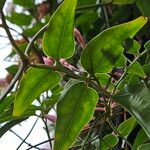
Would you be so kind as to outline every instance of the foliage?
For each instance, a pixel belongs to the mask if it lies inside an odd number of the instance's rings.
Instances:
[[[32,116],[36,116],[42,119],[45,124],[45,131],[48,136],[48,141],[51,149],[57,150],[80,149],[100,150],[113,149],[149,149],[150,127],[150,121],[149,117],[150,107],[149,99],[150,89],[150,40],[149,42],[150,26],[147,22],[150,15],[149,10],[150,0],[104,0],[100,1],[92,0],[65,0],[60,3],[56,0],[46,0],[38,4],[32,0],[13,0],[11,10],[9,10],[3,6],[8,1],[2,0],[0,3],[0,10],[2,23],[0,27],[5,30],[12,46],[12,51],[7,60],[15,59],[15,64],[7,68],[8,74],[5,79],[0,79],[1,84],[0,88],[5,87],[1,92],[0,109],[0,121],[1,125],[0,132],[0,138],[14,126],[18,124]],[[53,121],[55,133],[53,145],[50,131],[47,126],[47,120]],[[10,22],[23,31],[19,32],[9,26]],[[10,33],[11,29],[18,33],[19,37],[18,40]],[[57,116],[52,116],[52,108],[56,108]],[[17,11],[19,7],[21,12]],[[5,13],[4,8],[8,12]],[[137,134],[132,134],[136,131]]]

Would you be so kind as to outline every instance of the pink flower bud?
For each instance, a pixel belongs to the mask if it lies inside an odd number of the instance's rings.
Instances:
[[[74,29],[74,34],[77,40],[78,41],[82,48],[84,48],[86,44],[85,43],[84,39],[81,34],[79,30],[75,28]]]
[[[56,123],[57,118],[55,117],[57,116],[51,115],[47,115],[49,114],[45,115],[45,118],[52,122],[52,123]]]
[[[43,60],[46,65],[50,66],[54,66],[55,60],[53,58],[43,57]]]

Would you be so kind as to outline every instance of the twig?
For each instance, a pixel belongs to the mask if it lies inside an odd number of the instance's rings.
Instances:
[[[25,51],[25,55],[28,56],[34,43],[38,38],[40,34],[42,34],[45,30],[46,32],[46,30],[48,26],[48,24],[47,24],[41,28],[33,37],[29,43]]]
[[[23,141],[24,139],[11,129],[9,131],[19,138],[19,139]],[[26,142],[25,140],[24,143],[25,143],[29,146],[33,146],[31,144]]]
[[[25,62],[28,61],[28,57],[22,52],[14,40],[9,30],[9,28],[6,22],[4,14],[1,8],[0,10],[1,19],[2,21],[3,27],[5,30],[10,41],[12,45],[15,49],[16,53],[19,55],[23,62],[24,60]]]
[[[89,139],[89,138],[91,135],[93,128],[98,121],[99,121],[101,117],[105,115],[105,113],[101,114],[99,114],[101,115],[97,117],[93,123],[91,127],[85,140],[81,148],[81,150],[84,150],[84,146],[85,147],[87,142]]]
[[[35,122],[27,135],[17,148],[16,150],[20,150],[19,149],[29,136],[33,130],[35,126],[36,125],[39,118],[37,118]]]
[[[45,140],[47,141],[44,141],[35,145],[30,147],[31,148],[29,148],[25,150],[29,150],[33,148],[46,143],[50,141],[49,140]],[[51,141],[55,139],[53,138],[52,138]]]
[[[50,147],[52,150],[52,145],[51,138],[49,132],[49,130],[47,124],[47,120],[45,121],[43,117],[42,119],[45,125],[45,129],[47,134],[49,145],[50,143]]]
[[[104,87],[99,86],[88,78],[80,75],[78,75],[73,72],[67,68],[66,68],[62,66],[52,67],[47,65],[41,64],[31,64],[31,66],[37,68],[41,68],[50,69],[54,71],[64,72],[66,75],[67,76],[68,76],[75,79],[79,79],[84,81],[90,84],[97,92],[101,92],[102,93],[106,96],[110,98],[111,98],[111,94],[107,91],[104,89],[102,88]]]
[[[0,103],[4,100],[7,95],[13,88],[15,84],[20,77],[23,72],[25,67],[23,63],[20,65],[20,67],[18,71],[13,79],[9,85],[6,90],[3,94],[0,99]]]

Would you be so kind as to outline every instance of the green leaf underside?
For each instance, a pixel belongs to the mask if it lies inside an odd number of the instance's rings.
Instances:
[[[87,45],[83,51],[81,58],[81,63],[82,65],[85,69],[86,70],[91,73],[106,73],[111,71],[113,67],[118,65],[118,64],[123,66],[125,64],[125,60],[123,54],[122,54],[124,49],[122,45],[124,40],[130,38],[132,39],[135,35],[144,25],[147,21],[147,18],[143,17],[140,17],[130,22],[115,26],[104,31],[91,40]]]
[[[51,57],[56,58],[67,58],[71,57],[74,52],[74,46],[75,48],[74,39],[74,20],[75,10],[77,2],[77,0],[64,0],[64,1],[58,8],[52,17],[51,17],[48,28],[44,35],[43,40],[43,47],[45,54]]]
[[[123,106],[124,107],[134,116],[145,131],[149,138],[150,136],[150,121],[149,117],[150,111],[150,105],[149,100],[150,88],[149,88],[144,85],[140,85],[140,84],[138,85],[130,85],[125,87],[124,90],[120,91],[119,93],[114,96],[113,95],[113,99]]]
[[[64,92],[61,94],[60,99],[57,106],[57,118],[55,135],[55,139],[54,150],[68,150],[71,146],[77,137],[84,126],[89,122],[92,117],[94,113],[95,108],[98,98],[98,94],[92,89],[87,87],[84,82],[80,81],[69,81],[69,82],[65,88]]]
[[[119,139],[118,137],[112,134],[107,134],[109,135],[106,135],[103,139],[101,143],[101,145],[99,150],[107,150],[114,147],[117,143],[118,143]]]
[[[27,72],[24,74],[20,84],[20,86],[15,99],[13,115],[15,116],[19,116],[25,112],[34,100],[40,96],[43,92],[50,89],[59,83],[59,82],[61,78],[59,74],[59,73],[51,71],[51,70],[40,69],[34,68],[29,68]]]

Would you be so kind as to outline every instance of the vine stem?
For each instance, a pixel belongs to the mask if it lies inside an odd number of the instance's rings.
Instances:
[[[10,41],[12,45],[15,49],[16,53],[19,55],[23,62],[24,60],[25,62],[28,61],[28,57],[22,52],[16,43],[11,34],[8,26],[6,22],[4,14],[1,8],[0,10],[1,19],[2,21],[3,27],[5,30]]]

